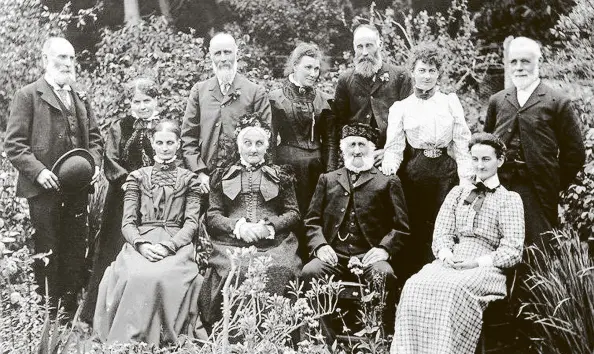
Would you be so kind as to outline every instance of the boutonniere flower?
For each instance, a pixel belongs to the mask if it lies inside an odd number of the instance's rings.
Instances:
[[[77,90],[75,91],[78,96],[81,100],[81,101],[86,102],[88,97],[87,98],[87,93],[85,91]]]
[[[384,72],[380,77],[380,80],[383,82],[388,82],[390,79],[389,73],[388,72]]]
[[[238,99],[240,97],[241,93],[242,92],[238,89],[235,90],[235,91],[229,94],[230,100],[234,101]]]

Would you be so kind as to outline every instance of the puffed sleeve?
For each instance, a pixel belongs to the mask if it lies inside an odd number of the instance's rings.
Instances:
[[[384,149],[384,157],[382,165],[382,171],[391,171],[391,174],[395,174],[398,170],[403,159],[403,155],[406,145],[406,141],[403,123],[404,111],[404,105],[401,101],[397,101],[389,109],[387,134],[386,132],[387,139]]]
[[[448,100],[449,108],[454,120],[453,131],[453,137],[451,145],[457,165],[458,173],[460,180],[470,180],[473,174],[471,163],[471,158],[469,152],[469,145],[471,134],[470,130],[464,117],[464,113],[463,108],[456,94],[452,93],[448,95]]]
[[[137,170],[129,174],[125,184],[126,188],[124,198],[123,213],[121,230],[125,240],[136,248],[139,244],[147,242],[143,240],[138,229],[139,223],[138,216],[140,205],[141,194],[140,187],[142,176]]]
[[[521,262],[525,233],[524,211],[521,197],[515,192],[508,191],[499,210],[498,215],[499,232],[502,237],[498,248],[491,253],[494,266],[500,268],[509,268],[514,266]]]
[[[201,199],[199,189],[200,183],[197,176],[193,173],[188,173],[187,188],[185,196],[185,209],[182,228],[169,240],[160,243],[174,253],[182,247],[191,243],[199,226],[200,204]]]
[[[433,254],[437,257],[442,249],[447,249],[453,252],[453,247],[455,243],[456,227],[455,220],[456,222],[456,210],[458,202],[463,191],[463,188],[459,186],[455,186],[449,193],[443,203],[439,211],[435,224],[433,236],[432,247]]]
[[[104,172],[107,179],[111,182],[121,179],[127,175],[128,171],[122,166],[120,146],[121,142],[121,120],[117,120],[111,124],[108,130],[106,139],[104,163]]]
[[[282,209],[278,211],[278,215],[269,217],[265,220],[267,224],[272,225],[275,231],[275,234],[279,234],[291,231],[296,227],[300,220],[300,215],[295,192],[294,186],[292,182],[285,182],[281,189],[279,196],[281,199]]]

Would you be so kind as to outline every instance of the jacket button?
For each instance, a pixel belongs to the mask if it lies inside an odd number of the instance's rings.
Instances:
[[[344,212],[345,210],[345,208],[341,208],[341,212]]]
[[[220,124],[221,123],[217,123],[214,125],[218,127]]]
[[[368,114],[367,113],[366,118],[371,118],[371,116],[372,115]]]
[[[347,196],[348,194],[348,192],[344,192],[344,195]]]
[[[337,224],[336,223],[335,228],[339,228],[339,224]]]
[[[512,129],[510,129],[506,130],[510,133],[512,132]]]

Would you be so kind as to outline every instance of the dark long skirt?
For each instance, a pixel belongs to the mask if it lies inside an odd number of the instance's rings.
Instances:
[[[275,163],[279,165],[287,164],[292,166],[294,171],[296,180],[295,184],[296,197],[302,220],[306,215],[320,175],[324,172],[324,167],[320,150],[308,150],[286,145],[279,145],[276,150],[276,159]],[[298,253],[303,262],[307,261],[308,257],[307,242],[303,225],[301,225],[295,232],[297,236],[299,246]]]
[[[95,252],[93,259],[93,266],[87,289],[87,295],[81,313],[81,320],[88,323],[92,323],[94,315],[99,285],[106,269],[116,258],[125,242],[121,230],[124,192],[119,183],[110,183],[106,195],[103,211],[102,221],[100,230],[97,236]]]
[[[442,204],[450,190],[460,182],[457,173],[457,163],[444,150],[441,156],[434,158],[425,157],[422,149],[415,149],[407,146],[409,155],[406,164],[400,174],[407,205],[411,235],[410,242],[406,247],[409,251],[405,252],[407,259],[407,277],[417,272],[426,264],[431,262],[434,258],[431,248],[435,220]]]

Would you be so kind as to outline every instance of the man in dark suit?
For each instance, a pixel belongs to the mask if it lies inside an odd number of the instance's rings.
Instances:
[[[72,315],[76,307],[76,296],[82,285],[87,234],[87,209],[88,197],[86,191],[73,194],[61,190],[58,178],[51,170],[55,162],[66,152],[75,148],[83,148],[91,153],[96,167],[94,180],[98,174],[101,161],[103,141],[87,98],[75,85],[75,50],[65,38],[51,37],[43,45],[42,56],[45,72],[43,77],[17,91],[12,102],[5,140],[5,151],[12,164],[19,172],[16,195],[28,199],[31,220],[35,230],[33,237],[36,253],[52,253],[46,257],[50,261],[45,267],[42,262],[35,263],[35,273],[40,293],[45,294],[46,278],[49,289],[50,304],[55,306],[60,298],[68,315]]]
[[[514,86],[499,92],[490,98],[485,123],[484,132],[496,133],[507,145],[506,161],[500,170],[501,183],[508,189],[519,193],[524,203],[526,227],[526,244],[540,243],[547,240],[541,234],[554,228],[558,223],[558,210],[559,192],[567,188],[581,168],[585,160],[585,152],[578,118],[572,108],[570,99],[560,92],[554,90],[542,83],[539,77],[539,66],[542,61],[540,46],[534,41],[525,37],[517,37],[510,42],[507,58]]]
[[[355,29],[353,43],[355,55],[354,60],[354,67],[346,71],[339,77],[335,93],[334,106],[340,127],[355,122],[368,124],[379,129],[380,134],[377,144],[378,149],[374,152],[375,166],[379,166],[383,160],[383,148],[385,143],[389,109],[394,102],[402,100],[412,94],[412,82],[409,74],[402,68],[391,64],[382,60],[381,50],[382,44],[378,30],[372,25],[361,25]]]
[[[222,147],[236,147],[235,132],[239,118],[246,113],[259,112],[262,116],[262,121],[271,126],[271,109],[267,94],[264,88],[250,81],[245,77],[237,72],[237,46],[233,37],[228,34],[221,33],[214,36],[210,42],[209,51],[215,76],[194,85],[190,92],[182,125],[182,151],[184,160],[188,169],[198,174],[201,181],[201,189],[203,193],[209,192],[209,174],[231,157],[225,155],[229,151],[223,151]]]
[[[400,252],[409,232],[407,212],[403,192],[398,177],[384,175],[375,167],[373,154],[377,137],[377,130],[367,125],[356,123],[343,127],[340,145],[345,164],[343,168],[321,175],[304,222],[311,259],[302,269],[302,279],[308,289],[311,279],[334,275],[339,279],[355,279],[349,270],[349,263],[355,258],[362,264],[362,277],[372,285],[375,272],[383,274],[386,280],[386,288],[393,296],[397,277],[392,266],[400,263]],[[394,312],[387,308],[386,312]]]

